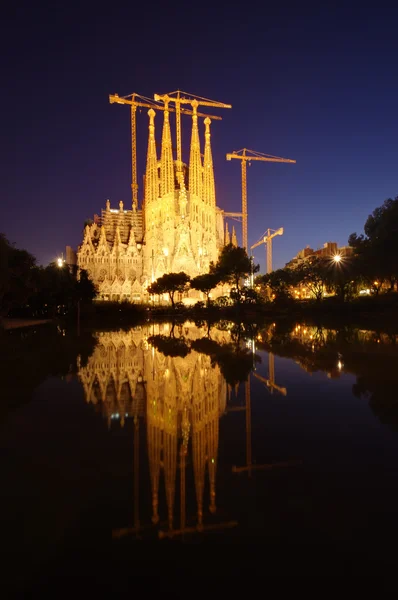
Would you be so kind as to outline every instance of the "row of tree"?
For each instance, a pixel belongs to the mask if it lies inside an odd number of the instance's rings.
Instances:
[[[8,241],[4,235],[0,234],[0,316],[25,313],[31,316],[51,316],[60,312],[64,313],[76,306],[79,301],[90,301],[96,296],[96,290],[94,285],[88,277],[86,271],[81,270],[78,281],[75,274],[65,264],[62,268],[53,263],[44,268],[37,265],[35,257],[25,250],[16,248]]]
[[[152,283],[148,288],[149,295],[159,295],[168,294],[174,310],[176,303],[176,294],[182,294],[191,289],[199,291],[205,295],[208,308],[210,304],[210,294],[219,284],[227,284],[231,286],[231,298],[237,305],[254,301],[258,298],[256,292],[249,286],[244,281],[260,268],[254,265],[244,249],[230,244],[223,248],[216,264],[211,263],[208,273],[191,278],[185,272],[165,274]]]
[[[344,301],[355,295],[359,289],[365,287],[377,294],[386,287],[393,291],[398,281],[398,198],[385,200],[381,207],[375,209],[366,221],[363,235],[351,234],[348,241],[354,252],[352,256],[342,257],[338,262],[330,258],[311,257],[296,268],[286,268],[277,270],[265,275],[257,277],[256,284],[270,289],[276,300],[291,298],[293,289],[301,286],[307,289],[317,301],[321,300],[325,291],[333,293]]]

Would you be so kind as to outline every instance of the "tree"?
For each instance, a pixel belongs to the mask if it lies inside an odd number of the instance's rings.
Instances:
[[[256,283],[269,287],[277,302],[291,299],[291,287],[297,282],[297,272],[289,268],[285,268],[283,269],[278,269],[267,274],[260,276],[256,279]]]
[[[36,258],[26,250],[14,248],[4,235],[0,235],[0,312],[3,316],[7,314],[11,308],[15,308],[24,307],[28,302],[34,290],[34,283],[33,281],[36,268]]]
[[[329,266],[323,258],[314,257],[309,259],[299,266],[296,273],[297,279],[298,282],[306,287],[318,302],[322,299],[325,283],[327,279],[327,271]]]
[[[80,300],[86,303],[91,303],[97,294],[97,290],[94,284],[88,275],[87,271],[81,268],[80,273],[79,279],[80,280],[76,281],[75,287],[77,299],[79,302]]]
[[[388,279],[392,290],[398,279],[398,196],[394,199],[387,199],[381,207],[376,208],[373,212],[367,219],[364,226],[365,235],[350,234],[349,243],[354,249],[355,254],[362,258],[361,264],[366,267],[364,276],[380,283],[384,279]]]
[[[183,293],[187,288],[190,279],[188,275],[183,272],[178,273],[168,273],[160,277],[148,287],[148,293],[152,295],[161,295],[168,292],[173,310],[175,309],[175,303],[174,298],[176,292]]]
[[[244,280],[259,270],[259,265],[254,266],[245,249],[229,244],[223,248],[216,264],[210,264],[210,272],[218,276],[221,283],[230,283],[233,287],[233,294],[237,304],[241,304],[242,294],[242,288],[244,285]]]
[[[199,275],[192,279],[190,284],[191,288],[200,291],[206,295],[206,299],[207,307],[211,306],[210,305],[210,294],[211,290],[215,288],[220,282],[218,274],[214,272],[212,273],[210,273]]]
[[[356,288],[356,284],[358,280],[358,274],[356,268],[356,264],[354,260],[347,258],[338,263],[331,263],[325,274],[325,283],[327,288],[335,293],[343,302],[354,294]]]

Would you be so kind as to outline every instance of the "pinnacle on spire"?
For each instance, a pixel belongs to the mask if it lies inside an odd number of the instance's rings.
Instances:
[[[225,244],[226,246],[230,244],[231,243],[229,231],[228,224],[228,222],[226,222],[225,229]]]
[[[198,121],[197,110],[198,102],[194,100],[192,103],[193,112],[192,117],[192,124],[191,143],[190,152],[189,175],[189,189],[190,193],[195,195],[198,199],[202,200],[203,184],[203,173],[200,150],[200,144],[198,126]]]
[[[211,137],[210,130],[210,126],[211,120],[207,116],[204,121],[205,127],[205,138],[204,161],[203,191],[203,198],[205,203],[210,205],[215,206],[215,190],[214,175],[212,155],[210,137]]]
[[[174,191],[174,173],[171,136],[170,125],[169,121],[168,100],[165,100],[164,121],[163,125],[162,140],[161,157],[160,180],[160,191],[161,197],[164,197],[165,195]]]
[[[115,234],[114,247],[121,245],[121,239],[119,225],[116,226]]]
[[[158,187],[157,164],[157,160],[155,140],[155,124],[154,126],[155,111],[151,108],[148,112],[149,118],[149,132],[146,169],[145,186],[145,202],[147,207],[152,202],[156,201],[158,197]]]
[[[135,247],[136,245],[135,234],[133,226],[130,231],[129,239],[128,242],[128,246],[131,247]]]
[[[238,245],[238,244],[235,228],[233,225],[232,231],[231,242],[233,246],[237,247]]]

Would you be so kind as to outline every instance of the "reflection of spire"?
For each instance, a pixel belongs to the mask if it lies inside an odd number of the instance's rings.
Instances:
[[[205,138],[204,161],[203,193],[203,198],[205,203],[215,206],[215,189],[213,165],[211,146],[210,137],[211,137],[210,130],[210,126],[211,120],[207,116],[204,121],[205,127]]]
[[[190,152],[189,175],[189,192],[197,197],[198,201],[202,199],[202,189],[203,185],[202,180],[202,167],[200,151],[200,145],[198,127],[197,107],[198,105],[197,101],[193,101],[192,104],[193,109],[191,143]]]
[[[203,523],[203,496],[205,471],[206,453],[206,425],[204,419],[204,401],[199,396],[193,406],[193,420],[192,443],[193,458],[195,478],[195,483],[197,503],[198,526],[201,527]]]
[[[158,197],[158,186],[157,161],[155,139],[155,124],[154,126],[155,111],[151,108],[148,112],[149,118],[149,132],[147,156],[145,184],[145,203],[148,208],[149,203],[156,201]]]
[[[208,424],[208,438],[207,443],[208,465],[210,488],[210,503],[209,510],[213,515],[216,511],[216,480],[217,464],[218,444],[219,422],[219,417],[213,405],[213,413]]]
[[[152,498],[152,521],[155,525],[159,521],[158,506],[159,480],[160,470],[162,435],[160,423],[160,417],[158,413],[158,409],[156,400],[148,400],[147,429],[148,453],[151,480]]]
[[[174,191],[174,171],[173,166],[172,145],[170,127],[169,119],[168,102],[165,100],[164,113],[164,119],[162,137],[161,160],[161,164],[160,171],[161,175],[160,184],[160,193],[162,197]]]
[[[177,413],[175,407],[169,407],[165,404],[165,413],[163,419],[164,424],[163,443],[163,460],[166,491],[166,497],[168,512],[168,521],[170,531],[173,527],[173,514],[175,490],[176,469],[177,457]]]

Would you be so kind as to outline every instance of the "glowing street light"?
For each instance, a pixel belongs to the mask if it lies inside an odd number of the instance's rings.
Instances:
[[[64,259],[60,257],[60,258],[57,259],[57,266],[60,268],[62,268],[64,264]]]
[[[339,254],[335,254],[333,257],[333,261],[336,263],[337,263],[341,262],[342,258],[343,257]]]

